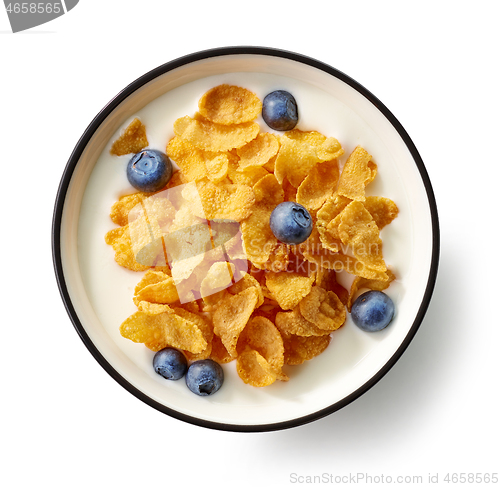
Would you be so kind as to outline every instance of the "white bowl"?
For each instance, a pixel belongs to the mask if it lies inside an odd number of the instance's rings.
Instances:
[[[90,352],[109,374],[126,389],[149,405],[171,416],[200,426],[233,431],[266,431],[286,428],[310,422],[342,408],[373,386],[398,360],[417,331],[430,301],[437,272],[439,252],[439,232],[436,206],[430,182],[422,160],[405,130],[384,105],[368,91],[346,75],[318,61],[294,53],[259,47],[230,47],[196,53],[164,64],[133,82],[114,98],[93,120],[74,149],[61,180],[56,202],[53,225],[53,258],[61,295],[73,324]],[[173,135],[172,126],[175,119],[195,112],[198,98],[209,88],[223,82],[242,85],[257,93],[261,99],[270,91],[281,88],[290,90],[297,99],[300,117],[299,129],[315,129],[340,140],[347,154],[359,143],[373,155],[378,167],[377,179],[367,188],[368,193],[392,198],[400,209],[399,217],[382,230],[385,260],[398,276],[387,291],[395,303],[396,317],[385,330],[377,333],[364,333],[350,321],[332,335],[331,343],[323,354],[299,366],[287,366],[290,382],[278,382],[266,388],[254,388],[243,383],[236,374],[234,362],[224,366],[225,382],[220,391],[209,397],[198,397],[188,390],[183,381],[166,381],[154,373],[151,362],[153,354],[143,346],[122,338],[118,330],[121,322],[135,310],[132,300],[133,288],[141,276],[115,265],[112,249],[104,244],[104,234],[114,226],[108,217],[110,207],[119,195],[131,190],[125,176],[125,159],[107,165],[110,143],[137,112],[148,127],[149,146],[164,150],[166,141]]]

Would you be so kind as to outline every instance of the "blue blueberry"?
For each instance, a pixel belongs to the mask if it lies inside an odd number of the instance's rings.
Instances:
[[[313,226],[313,221],[308,211],[302,205],[289,201],[278,205],[273,211],[270,218],[270,228],[276,238],[283,243],[292,245],[304,242],[311,234]]]
[[[264,98],[262,111],[262,115],[267,125],[271,128],[278,131],[285,131],[293,129],[296,125],[298,121],[298,110],[296,101],[292,95],[288,92],[283,90],[278,90],[270,93]]]
[[[210,359],[206,359],[193,362],[188,369],[186,376],[186,383],[188,388],[194,393],[201,396],[206,396],[211,395],[218,391],[222,385],[224,380],[223,368],[216,362]]]
[[[351,312],[351,316],[355,324],[363,330],[372,332],[381,330],[387,326],[391,321],[394,315],[395,308],[392,299],[384,293],[380,291],[370,291],[361,295],[357,298],[352,306]]]
[[[156,373],[157,373],[166,379],[173,380],[177,380],[181,378],[185,375],[188,368],[187,365],[187,360],[183,353],[176,349],[172,348],[164,348],[156,353],[153,359],[153,366]]]
[[[161,152],[156,150],[147,149],[141,151],[133,156],[130,160],[127,167],[127,177],[131,185],[138,190],[146,192],[154,192],[163,188],[169,181],[172,175],[173,170],[171,161],[166,155]]]

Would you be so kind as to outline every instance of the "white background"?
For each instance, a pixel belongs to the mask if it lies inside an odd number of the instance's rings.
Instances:
[[[429,474],[440,474],[440,486],[446,473],[499,473],[499,410],[500,320],[497,311],[498,227],[500,96],[498,15],[495,1],[311,1],[300,3],[255,0],[251,2],[217,1],[191,3],[167,1],[83,0],[69,14],[25,33],[11,34],[6,13],[0,5],[0,134],[2,223],[1,238],[1,367],[2,383],[0,484],[7,486],[196,485],[283,486],[308,481],[307,475],[349,475],[422,476],[425,485]],[[348,74],[375,94],[396,116],[409,133],[424,160],[436,193],[441,227],[442,247],[438,280],[429,310],[413,342],[392,370],[369,392],[342,410],[320,421],[290,430],[258,434],[220,432],[189,425],[159,413],[125,391],[98,364],[77,336],[60,299],[52,266],[50,236],[53,205],[59,181],[71,151],[90,121],[113,96],[136,78],[163,63],[194,51],[230,45],[257,45],[280,48],[314,57]]]

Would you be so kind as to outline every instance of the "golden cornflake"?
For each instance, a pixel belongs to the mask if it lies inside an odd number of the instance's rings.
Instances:
[[[150,144],[149,143],[146,134],[146,127],[137,117],[133,120],[119,137],[112,145],[110,152],[113,155],[120,156],[139,152]]]
[[[304,296],[310,293],[315,277],[313,273],[311,276],[304,276],[297,273],[287,272],[269,272],[266,277],[266,285],[275,300],[283,310],[289,310],[294,308]]]
[[[366,150],[359,146],[357,146],[347,159],[339,179],[338,194],[346,197],[352,200],[361,201],[365,201],[365,186],[374,179],[376,172],[376,166],[372,160],[372,157]]]
[[[207,119],[216,123],[226,125],[239,124],[252,121],[260,114],[262,108],[262,104],[259,98],[252,92],[244,88],[226,84],[222,84],[211,89],[206,92],[199,101],[199,113]]]
[[[137,343],[143,343],[149,348],[154,351],[158,351],[168,346],[174,347],[194,353],[200,353],[207,347],[207,343],[204,338],[202,332],[194,322],[185,319],[174,313],[169,312],[153,315],[138,311],[125,320],[120,327],[120,332],[122,336],[131,340]]]
[[[341,218],[341,222],[338,228],[339,236],[344,244],[348,244],[351,248],[354,256],[363,264],[372,269],[380,271],[386,271],[386,266],[382,254],[382,242],[379,236],[379,230],[375,222],[370,214],[361,202],[353,201],[342,211]]]
[[[122,227],[118,227],[108,232],[105,237],[105,241],[107,244],[112,246],[115,251],[115,261],[121,266],[134,271],[146,271],[151,266],[139,264],[136,260],[134,252],[133,252],[128,225]]]
[[[399,211],[397,205],[393,201],[388,198],[373,196],[368,196],[364,202],[364,206],[371,215],[380,231],[384,227],[392,222],[397,216]]]
[[[351,201],[351,200],[335,192],[335,193],[326,200],[317,213],[317,220],[316,225],[321,243],[324,247],[334,252],[338,252],[341,247],[340,239],[338,235],[332,234],[331,227],[333,221]]]
[[[240,159],[240,171],[248,167],[257,166],[263,166],[278,153],[279,147],[279,143],[277,138],[275,135],[268,133],[260,133],[257,137],[239,149],[237,149],[237,154]]]
[[[174,130],[175,134],[200,149],[213,152],[222,152],[241,147],[255,138],[258,134],[260,129],[258,124],[252,122],[248,122],[236,125],[222,125],[200,118],[193,118],[186,116],[177,120],[174,124]]]
[[[295,188],[298,188],[302,182],[310,172],[316,164],[321,162],[314,147],[306,143],[302,143],[284,136],[280,140],[280,148],[275,163],[275,176],[281,185],[286,178]]]
[[[293,310],[285,312],[277,312],[275,321],[277,328],[284,334],[291,334],[301,336],[321,336],[329,334],[330,330],[323,330],[303,317],[298,306],[296,306]]]
[[[257,305],[259,298],[259,293],[255,287],[251,287],[238,294],[225,296],[217,307],[213,315],[214,333],[220,337],[230,356],[236,357],[236,345],[240,334],[244,328]]]
[[[284,354],[285,364],[290,365],[298,365],[319,355],[326,349],[330,341],[330,335],[303,337],[303,336],[283,334],[283,340],[285,352]]]
[[[297,189],[296,202],[300,204],[309,210],[317,210],[324,204],[328,197],[332,196],[336,188],[339,176],[339,169],[337,160],[336,159],[315,165]]]
[[[179,297],[177,291],[173,278],[166,273],[149,270],[146,273],[140,283],[136,286],[134,296],[134,301],[136,304],[141,301],[147,301],[151,303],[166,304],[171,304],[179,301]]]
[[[141,192],[123,196],[118,200],[118,201],[114,203],[111,209],[110,216],[112,221],[118,225],[123,226],[128,225],[128,217],[129,213],[132,209],[143,201],[145,197],[145,193]]]
[[[198,192],[203,208],[205,217],[209,220],[222,219],[241,221],[248,217],[251,213],[255,198],[254,193],[251,188],[245,185],[225,183],[221,183],[215,184],[209,181],[198,184]]]
[[[326,290],[318,286],[314,286],[309,294],[302,299],[299,304],[300,312],[305,319],[314,324],[319,328],[324,330],[333,331],[337,329],[344,324],[346,317],[346,312],[345,307],[335,293]]]
[[[277,373],[261,354],[258,351],[248,348],[237,356],[237,372],[240,378],[247,384],[257,387],[263,387],[268,386],[275,382],[277,378]]]
[[[268,319],[262,316],[254,316],[248,323],[241,334],[238,341],[238,349],[248,347],[260,353],[277,373],[280,373],[284,363],[284,350],[283,341],[280,333],[274,324]]]

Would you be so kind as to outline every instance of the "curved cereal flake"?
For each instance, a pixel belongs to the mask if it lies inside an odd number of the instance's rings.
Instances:
[[[327,137],[319,132],[315,131],[303,131],[299,129],[294,129],[286,132],[283,136],[301,143],[306,143],[313,146],[321,146],[327,139]]]
[[[290,182],[293,187],[298,188],[302,182],[314,167],[317,164],[321,162],[314,147],[306,143],[302,143],[284,136],[280,140],[280,148],[275,163],[275,176],[281,185],[286,178]]]
[[[156,284],[166,279],[169,275],[163,271],[159,271],[155,269],[150,269],[144,274],[142,278],[136,286],[134,290],[134,294],[136,295],[143,289],[148,286],[152,284]]]
[[[328,161],[315,165],[297,189],[296,202],[304,206],[309,210],[317,210],[324,204],[328,197],[332,196],[337,186],[339,175],[339,168],[337,160]]]
[[[226,153],[205,153],[204,160],[205,165],[208,179],[214,183],[222,182],[226,177],[228,173],[229,165],[229,159]]]
[[[221,183],[215,184],[209,181],[198,184],[198,192],[203,208],[205,216],[208,220],[223,219],[241,221],[248,217],[251,213],[255,198],[254,193],[250,187],[245,185]]]
[[[263,387],[268,386],[275,382],[278,376],[278,375],[274,369],[258,351],[248,348],[241,353],[237,358],[237,372],[240,378],[247,384],[257,387]]]
[[[244,184],[252,187],[262,178],[269,175],[268,171],[262,167],[256,166],[249,166],[245,168],[240,168],[240,160],[235,152],[227,152],[229,160],[227,178],[235,184]]]
[[[286,365],[298,365],[319,355],[328,347],[330,340],[330,335],[303,337],[303,336],[283,334],[283,340],[285,351],[284,357]]]
[[[352,200],[335,192],[329,197],[326,200],[317,213],[317,219],[318,225],[326,227],[330,221],[342,212],[342,211]]]
[[[146,134],[146,126],[137,118],[135,118],[127,127],[117,140],[114,141],[110,150],[110,154],[120,156],[138,152],[147,147],[149,144]]]
[[[182,308],[175,307],[174,312],[180,317],[193,323],[198,327],[207,343],[207,347],[202,352],[194,353],[184,350],[185,355],[189,361],[203,360],[210,357],[212,350],[213,327],[208,318],[198,313],[188,311]]]
[[[300,252],[307,261],[315,264],[321,267],[329,269],[336,269],[335,264],[337,261],[337,247],[333,250],[325,245],[320,238],[319,227],[318,225],[314,226],[310,236],[306,242],[297,246]]]
[[[223,261],[213,263],[205,276],[201,282],[200,287],[200,292],[204,302],[209,308],[215,308],[220,300],[227,294],[226,289],[232,285],[232,280],[235,266],[223,260]]]
[[[267,163],[262,166],[265,169],[269,172],[272,173],[274,173],[275,169],[275,163],[277,156],[277,154],[271,158]],[[278,142],[279,144],[279,141]]]
[[[316,149],[318,156],[322,161],[328,161],[336,159],[340,157],[345,153],[341,145],[337,139],[333,137],[329,137],[319,146]]]
[[[257,307],[260,307],[264,302],[264,296],[263,291],[261,285],[251,274],[245,273],[242,279],[239,280],[228,288],[228,292],[232,294],[238,294],[243,291],[253,286],[257,291],[258,297]]]
[[[187,181],[196,181],[207,177],[207,171],[201,153],[203,152],[187,141],[179,137],[173,137],[169,142],[166,149],[166,153],[179,167]]]
[[[120,332],[123,337],[131,340],[137,343],[143,343],[149,348],[154,351],[158,351],[168,346],[188,351],[194,353],[200,353],[208,346],[201,331],[196,324],[177,315],[177,314],[170,312],[152,315],[138,311],[125,320],[120,327]]]
[[[140,192],[120,197],[118,201],[113,204],[111,209],[110,216],[111,220],[117,225],[124,226],[128,224],[128,217],[129,213],[134,207],[142,202],[147,194]]]
[[[265,165],[272,158],[278,153],[279,147],[278,137],[270,133],[260,133],[258,136],[247,144],[237,150],[237,154],[240,159],[240,171],[248,167],[258,166],[257,167]]]
[[[292,334],[300,336],[322,336],[330,333],[330,331],[321,329],[303,317],[298,306],[296,306],[293,310],[285,312],[278,312],[276,316],[276,327],[284,334]]]
[[[337,274],[335,270],[318,267],[316,274],[316,285],[321,287],[327,291],[331,291],[335,293],[343,304],[347,305],[349,297],[349,291],[340,284],[337,280]]]
[[[371,215],[380,231],[384,227],[392,222],[397,216],[399,211],[397,205],[393,201],[388,198],[373,196],[368,196],[364,202],[364,206]]]
[[[223,152],[214,152],[202,150],[196,147],[187,141],[179,137],[173,137],[169,142],[167,146],[166,153],[179,167],[188,182],[197,181],[207,178],[214,182],[219,182],[227,176],[229,159],[227,154]]]
[[[342,211],[351,201],[351,200],[335,192],[334,194],[328,197],[317,213],[317,222],[316,224],[321,242],[326,248],[334,252],[338,252],[341,247],[340,237],[331,231],[332,222],[339,216]]]
[[[105,241],[107,244],[112,246],[115,251],[115,261],[121,266],[134,271],[144,271],[150,268],[150,266],[140,264],[136,261],[132,246],[132,242],[130,238],[128,223],[126,226],[116,228],[108,232],[105,237]]]
[[[364,288],[372,290],[382,291],[388,288],[391,283],[395,278],[395,276],[392,271],[388,269],[386,273],[389,279],[385,280],[367,279],[359,276],[354,279],[351,285],[348,298],[347,304],[347,308],[350,313],[351,311],[352,304],[357,293],[360,289]]]
[[[331,242],[335,242],[335,246],[339,247],[338,243],[340,239],[341,241],[339,230],[339,226],[341,222],[342,215],[340,214],[333,218],[330,222],[326,227],[326,233],[321,234],[323,238],[322,240],[324,245],[332,249]],[[323,229],[324,231],[324,226]]]
[[[346,197],[352,200],[359,201],[365,201],[365,188],[367,184],[373,180],[376,174],[376,167],[375,162],[371,161],[372,157],[367,151],[358,145],[349,156],[343,168],[339,181],[338,194]]]
[[[259,125],[253,122],[249,122],[236,125],[221,125],[207,120],[186,116],[177,120],[174,124],[174,133],[178,136],[200,149],[215,152],[222,152],[241,147],[255,138],[258,134],[260,130]]]
[[[169,305],[165,304],[152,303],[147,301],[137,301],[136,303],[138,310],[147,314],[151,315],[155,315],[168,312],[175,312]]]
[[[212,346],[210,358],[220,364],[228,363],[236,359],[235,357],[230,355],[222,342],[220,337],[214,334],[212,341]]]
[[[238,350],[248,347],[258,352],[271,366],[278,374],[284,364],[284,352],[283,341],[280,333],[274,324],[268,318],[261,316],[253,316],[250,320],[240,335],[238,342]]]
[[[239,336],[247,323],[257,304],[259,298],[257,288],[251,287],[236,295],[226,295],[221,301],[217,307],[213,315],[214,333],[220,337],[229,354],[234,357],[237,356],[236,347]]]
[[[279,241],[270,254],[267,262],[265,263],[264,268],[269,271],[274,272],[279,272],[287,270],[289,263],[289,246],[280,242]]]
[[[264,177],[269,175],[269,172],[261,167],[254,166],[250,166],[241,171],[237,170],[234,166],[229,165],[228,172],[228,178],[235,184],[243,184],[251,187],[255,185],[258,181]]]
[[[179,296],[173,278],[166,273],[149,270],[138,285],[136,286],[134,294],[134,301],[136,304],[141,301],[147,301],[151,303],[164,304],[171,304],[179,301]]]
[[[341,221],[338,227],[338,233],[343,243],[348,245],[352,252],[354,257],[366,266],[372,269],[384,272],[386,268],[382,253],[382,242],[379,235],[379,230],[371,215],[361,202],[353,201],[341,212]]]
[[[274,175],[268,174],[257,182],[253,187],[256,203],[265,208],[272,211],[274,207],[283,202],[284,194]]]
[[[165,190],[174,188],[180,185],[190,182],[181,170],[176,170],[173,174],[169,182],[165,188]]]
[[[336,330],[345,323],[346,315],[346,311],[345,307],[335,293],[326,290],[318,286],[314,286],[311,291],[299,304],[300,312],[305,319],[323,330],[332,331]]]
[[[310,277],[291,272],[278,272],[280,273],[269,272],[266,276],[266,285],[275,300],[283,310],[289,310],[294,308],[299,303],[301,299],[309,293],[314,282],[315,276],[313,273]]]
[[[213,122],[224,125],[239,124],[252,121],[257,118],[262,109],[262,104],[259,98],[252,92],[244,88],[232,85],[222,84],[211,89],[206,92],[199,101],[199,112],[207,119]]]
[[[375,162],[371,160],[368,163],[368,167],[370,171],[370,175],[367,180],[366,179],[365,186],[366,186],[374,180],[378,171],[378,168]]]
[[[303,144],[308,144],[313,147],[318,157],[322,161],[328,161],[340,157],[344,152],[338,140],[333,137],[328,137],[316,131],[302,131],[298,129],[294,129],[283,134],[288,138]]]
[[[270,228],[269,222],[271,211],[255,204],[252,213],[247,219],[242,222],[241,227],[244,249],[248,259],[256,266],[260,268],[264,268],[266,263],[277,244],[277,240]]]

